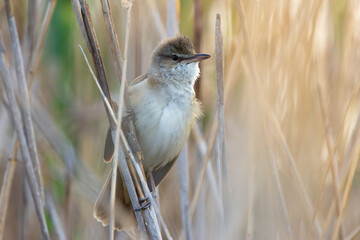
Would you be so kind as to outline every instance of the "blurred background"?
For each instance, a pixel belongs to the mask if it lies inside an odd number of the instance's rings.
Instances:
[[[358,165],[360,145],[359,127],[360,49],[360,2],[355,0],[245,0],[241,1],[189,0],[134,0],[132,10],[127,78],[129,82],[146,71],[150,55],[157,43],[166,37],[170,2],[175,3],[180,32],[189,36],[193,41],[197,52],[211,54],[212,58],[201,63],[201,77],[196,93],[202,103],[204,116],[199,123],[198,133],[191,134],[189,141],[190,205],[211,137],[211,130],[217,117],[217,90],[215,60],[215,14],[220,13],[224,48],[226,157],[222,174],[213,150],[191,224],[192,239],[360,239],[360,178]],[[105,136],[109,124],[99,92],[78,47],[79,43],[90,58],[70,1],[58,0],[56,4],[33,79],[31,106],[47,201],[46,217],[51,237],[58,240],[57,227],[61,225],[67,239],[108,239],[108,230],[93,218],[92,211],[97,196],[112,166],[102,161]],[[19,152],[6,217],[3,221],[3,239],[40,239],[40,232],[32,198],[25,178],[23,165]],[[14,12],[26,66],[43,21],[48,1],[28,0],[13,0]],[[176,164],[159,187],[161,213],[173,239],[184,239],[180,205],[178,164]],[[89,7],[103,58],[110,89],[114,99],[118,99],[119,87],[108,43],[100,1],[88,0]],[[0,181],[2,183],[7,161],[13,154],[14,130],[3,100],[0,106]],[[125,12],[120,1],[109,0],[121,50],[124,48]],[[15,79],[13,59],[4,3],[0,1],[0,26],[11,71]],[[132,235],[116,234],[117,239],[130,238]],[[32,14],[27,4],[36,6]],[[4,95],[3,86],[0,93]]]

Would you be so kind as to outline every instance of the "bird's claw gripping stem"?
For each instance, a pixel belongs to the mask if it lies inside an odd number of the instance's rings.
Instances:
[[[140,207],[138,208],[133,209],[136,211],[146,210],[145,209],[150,207],[151,206],[151,202],[150,202],[148,197],[144,198],[139,199]]]

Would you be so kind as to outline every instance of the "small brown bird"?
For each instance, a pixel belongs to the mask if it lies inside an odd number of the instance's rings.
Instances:
[[[194,84],[200,73],[198,62],[211,56],[206,54],[196,54],[192,42],[187,36],[179,34],[160,43],[153,51],[147,73],[134,80],[129,87],[129,107],[133,113],[133,119],[138,140],[144,155],[143,164],[147,178],[152,175],[153,179],[147,181],[152,182],[157,186],[172,167],[187,139],[192,125],[201,113],[199,103],[195,97]],[[133,226],[135,221],[130,199],[120,172],[118,172],[116,191],[115,228],[119,230]],[[94,212],[95,218],[106,226],[109,222],[109,208],[111,177],[110,173],[95,205]],[[111,160],[113,153],[112,135],[108,133],[105,149],[104,160],[107,162]]]

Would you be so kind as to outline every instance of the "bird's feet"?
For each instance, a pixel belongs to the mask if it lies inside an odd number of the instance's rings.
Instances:
[[[139,198],[139,201],[140,207],[138,208],[133,209],[136,211],[146,210],[145,209],[150,207],[151,206],[151,202],[149,198],[147,197],[143,198]]]

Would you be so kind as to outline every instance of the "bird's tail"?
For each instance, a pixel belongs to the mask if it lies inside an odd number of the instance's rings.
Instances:
[[[114,228],[118,231],[135,227],[135,218],[134,214],[126,186],[121,173],[118,168],[116,185],[115,206],[114,212],[115,216],[115,221]],[[100,222],[105,226],[109,225],[110,215],[110,199],[111,187],[112,171],[110,171],[105,183],[95,204],[93,214],[96,220]]]

